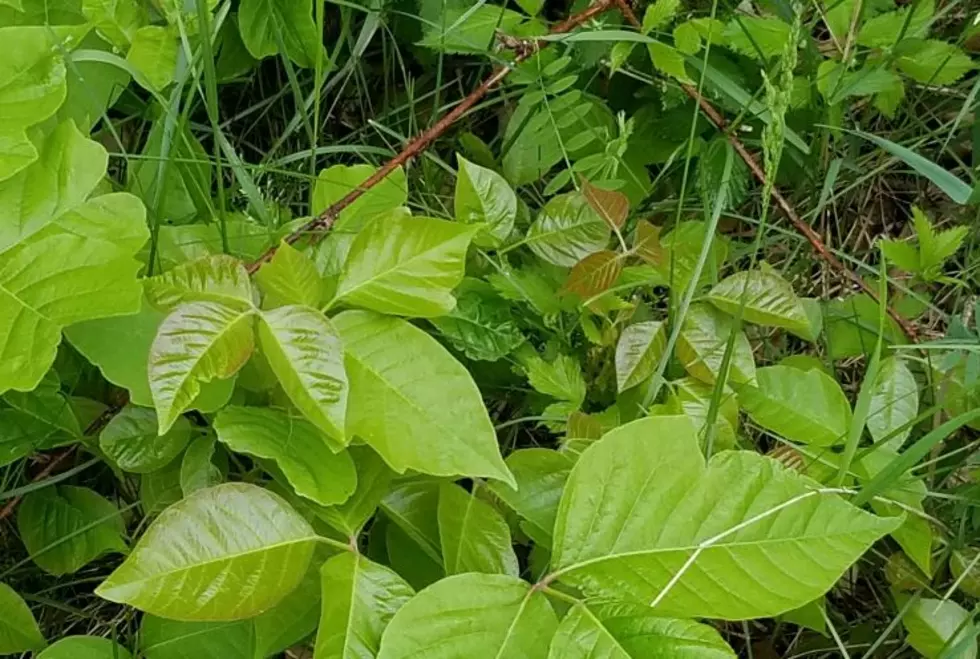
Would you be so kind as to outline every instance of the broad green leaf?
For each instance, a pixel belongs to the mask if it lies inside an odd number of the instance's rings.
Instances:
[[[681,6],[680,0],[657,0],[648,6],[644,14],[642,24],[642,32],[645,34],[669,24],[673,20]]]
[[[36,659],[132,659],[132,655],[127,649],[110,639],[92,636],[70,636],[60,640],[36,655]]]
[[[852,416],[851,406],[840,386],[832,377],[819,370],[804,371],[788,366],[769,366],[756,371],[757,384],[737,387],[739,402],[753,421],[768,430],[791,441],[825,447],[842,444],[846,439]]]
[[[482,224],[483,228],[474,238],[474,243],[483,247],[497,247],[509,236],[513,228],[517,214],[517,196],[504,178],[496,172],[473,163],[457,154],[459,167],[454,197],[454,209],[456,220],[466,224]]]
[[[936,231],[927,215],[918,208],[913,206],[913,222],[919,243],[919,264],[920,272],[927,281],[933,281],[942,274],[942,267],[947,259],[954,255],[960,248],[969,231],[967,226],[959,226],[943,231]]]
[[[391,564],[392,569],[405,579],[415,590],[421,590],[437,582],[445,576],[441,562],[434,559],[401,527],[395,524],[388,524],[383,528],[384,536],[384,554]]]
[[[146,7],[136,0],[83,0],[81,8],[83,14],[94,26],[98,32],[117,48],[124,49],[133,41],[138,29],[150,21]]]
[[[182,459],[176,459],[163,468],[140,476],[140,498],[142,510],[148,517],[158,514],[172,504],[180,500],[183,495],[180,479],[182,463]],[[191,443],[190,448],[197,442],[208,441],[209,438],[200,438]]]
[[[158,435],[158,422],[157,415],[152,409],[127,405],[109,421],[99,436],[99,446],[107,458],[118,467],[124,471],[135,473],[148,473],[166,466],[181,453],[191,438],[191,424],[185,419],[180,417],[164,435]]]
[[[431,11],[424,2],[420,12],[423,32],[423,38],[418,44],[444,53],[484,53],[490,48],[497,32],[509,33],[525,18],[518,13],[498,5],[486,4],[471,6],[465,3],[443,3],[438,11]]]
[[[658,268],[672,290],[679,294],[687,289],[699,260],[702,246],[708,238],[706,223],[699,221],[685,221],[675,226],[667,233],[660,237],[660,246],[658,250],[654,242],[639,254],[649,253],[646,259]],[[713,236],[708,259],[699,279],[698,286],[702,286],[711,282],[727,258],[728,250],[727,243],[720,236]],[[652,233],[648,229],[645,236],[649,238]]]
[[[823,312],[825,317],[826,337],[829,359],[833,360],[869,354],[873,351],[877,341],[879,324],[879,305],[867,295],[862,293],[837,300],[832,300],[824,305]],[[906,342],[900,328],[892,318],[885,317],[884,345],[902,344]]]
[[[791,37],[792,28],[789,24],[775,17],[760,17],[741,14],[729,21],[724,34],[725,45],[738,53],[757,60],[767,60],[779,57],[783,52]]]
[[[403,168],[399,167],[389,174],[376,185],[368,189],[356,200],[339,213],[334,231],[349,232],[356,233],[378,215],[386,214],[402,206],[407,202],[408,192],[407,179]],[[357,189],[376,172],[376,168],[368,164],[350,165],[335,165],[320,172],[314,187],[312,208],[314,212],[322,212]]]
[[[8,465],[32,453],[36,450],[52,445],[59,445],[72,442],[73,438],[41,421],[35,417],[14,409],[0,409],[0,466]]]
[[[535,356],[528,360],[525,365],[529,382],[536,391],[560,400],[569,401],[576,409],[584,402],[587,391],[587,384],[582,374],[580,365],[573,356],[559,355],[551,363]]]
[[[581,193],[568,193],[554,197],[544,206],[527,232],[525,242],[534,253],[545,261],[560,266],[571,267],[590,254],[604,248],[609,240],[611,230],[602,218],[589,204]]]
[[[151,615],[143,615],[140,627],[140,650],[145,659],[247,659],[263,659],[265,655],[256,656],[254,622],[250,620],[223,622],[191,622],[170,620]]]
[[[440,573],[443,562],[441,553],[438,523],[439,482],[427,481],[407,481],[396,486],[383,498],[382,507],[386,516],[413,541],[424,553],[427,557],[437,563]],[[395,556],[389,552],[389,557]]]
[[[822,597],[803,606],[783,614],[779,618],[780,621],[784,621],[813,630],[827,637],[826,608],[825,598]]]
[[[875,442],[883,442],[890,448],[899,450],[912,430],[911,425],[888,439],[888,437],[895,431],[913,421],[918,413],[919,401],[918,386],[913,375],[903,360],[898,357],[888,357],[880,362],[873,387],[870,407],[867,420],[867,428]]]
[[[980,553],[975,547],[965,547],[953,552],[950,558],[950,572],[959,584],[959,589],[975,598],[980,597],[980,558]]]
[[[896,61],[898,68],[914,80],[921,83],[936,85],[949,85],[956,82],[976,66],[968,55],[954,45],[944,41],[928,39],[917,42],[912,46],[903,48],[902,54]]]
[[[565,487],[556,522],[552,577],[582,589],[587,596],[611,598],[649,606],[660,616],[707,617],[734,620],[774,616],[808,603],[828,590],[842,574],[874,541],[896,528],[901,519],[878,518],[847,503],[832,491],[816,489],[814,482],[770,459],[748,451],[726,451],[715,454],[707,466],[698,448],[693,426],[687,418],[662,416],[638,420],[610,432],[583,452]]]
[[[284,241],[279,246],[271,260],[261,266],[255,277],[257,283],[264,294],[264,306],[271,308],[287,305],[297,305],[318,308],[324,300],[324,283],[314,264],[308,256]]]
[[[619,253],[609,250],[600,250],[585,257],[573,266],[562,290],[576,294],[583,300],[588,300],[603,293],[615,283],[623,269],[623,257]]]
[[[662,73],[672,77],[683,83],[694,84],[685,67],[686,58],[680,51],[666,44],[659,42],[647,43],[648,52],[653,66]]]
[[[394,474],[381,457],[368,446],[356,445],[346,449],[354,463],[357,476],[357,486],[347,501],[339,505],[317,511],[318,516],[329,524],[349,537],[355,538],[364,526],[374,515],[383,498],[388,494]]]
[[[319,553],[314,556],[300,585],[273,608],[250,620],[255,630],[255,644],[254,659],[262,659],[279,654],[311,637],[317,627],[320,617],[322,588],[320,574],[320,564],[323,560]],[[226,659],[222,654],[214,659]]]
[[[865,21],[857,35],[857,43],[868,48],[890,49],[897,45],[900,39],[920,38],[926,36],[934,14],[935,4],[933,0],[921,0],[912,5],[893,11],[884,12]],[[847,31],[846,26],[841,26],[840,37],[844,38]],[[895,7],[890,1],[888,5]],[[846,3],[852,7],[851,3]]]
[[[383,631],[397,611],[414,596],[414,591],[398,574],[355,553],[349,552],[334,557],[323,564],[321,571],[323,603],[313,659],[335,659],[372,658],[376,656],[380,646]]]
[[[220,441],[236,452],[274,461],[297,493],[323,506],[342,504],[354,492],[357,480],[354,463],[346,452],[334,453],[333,448],[320,431],[308,422],[284,412],[269,408],[229,406],[219,412],[214,422],[214,428]]]
[[[449,314],[430,319],[431,323],[455,349],[474,360],[496,361],[508,355],[524,342],[525,338],[517,325],[510,305],[492,290],[486,290],[482,287],[456,289],[456,306]]]
[[[515,487],[496,482],[489,483],[488,488],[527,523],[521,526],[536,543],[549,546],[561,494],[574,462],[567,454],[544,448],[528,448],[515,451],[504,460],[514,476],[517,483]]]
[[[129,398],[134,405],[153,406],[153,400],[149,385],[147,357],[157,332],[167,315],[149,304],[145,297],[138,312],[130,315],[104,318],[78,323],[65,328],[64,334],[73,347],[88,360],[97,366],[108,381],[129,391]],[[196,409],[203,412],[213,412],[226,404],[231,396],[234,385],[234,378],[202,383],[200,392],[191,405],[191,409]],[[119,346],[127,346],[124,351]]]
[[[111,552],[125,552],[127,548],[122,536],[124,529],[122,514],[114,505],[93,491],[86,488],[71,486],[57,486],[34,491],[25,496],[17,510],[18,532],[31,558],[42,570],[56,576],[74,573],[103,554]]]
[[[61,392],[61,383],[56,373],[52,370],[46,374],[37,388],[28,392],[8,392],[2,398],[9,406],[23,413],[36,419],[42,424],[54,430],[63,432],[69,437],[80,437],[82,433],[82,428],[72,408],[69,398]]]
[[[46,642],[29,607],[17,592],[5,583],[0,582],[0,654],[15,654],[43,648]]]
[[[147,298],[154,306],[163,311],[171,311],[182,303],[195,302],[215,302],[234,308],[246,309],[251,307],[253,302],[252,286],[244,266],[238,259],[225,255],[211,255],[179,265],[163,274],[146,279],[144,284]]]
[[[758,271],[742,271],[727,278],[712,288],[706,297],[710,302],[721,310],[733,316],[737,315],[744,301],[744,309],[741,317],[746,321],[761,325],[781,327],[810,340],[816,339],[811,334],[811,323],[801,300],[797,297],[789,283],[773,271],[760,270]]]
[[[150,350],[148,371],[153,402],[159,417],[159,431],[164,434],[183,412],[188,409],[201,390],[201,382],[230,378],[245,364],[252,352],[254,343],[252,310],[236,308],[215,302],[193,302],[182,304],[169,314],[160,327]]]
[[[494,574],[508,574],[517,578],[520,570],[512,546],[510,530],[505,519],[494,507],[479,498],[475,492],[468,492],[457,485],[446,482],[440,489],[438,509],[439,530],[445,571],[447,575],[475,572]]]
[[[135,78],[142,84],[149,84],[151,91],[162,91],[174,81],[177,71],[180,45],[178,32],[170,27],[147,25],[137,29],[125,59],[143,76]]]
[[[541,263],[519,268],[505,268],[498,272],[491,273],[487,278],[492,287],[506,300],[527,303],[543,316],[553,316],[565,310],[575,310],[574,299],[559,295],[559,289],[565,274],[564,269]]]
[[[698,161],[698,187],[705,209],[713,209],[720,195],[722,200],[722,209],[738,207],[744,200],[749,188],[750,173],[748,168],[736,154],[732,145],[724,136],[718,136],[702,148]]]
[[[617,386],[618,391],[622,392],[641,383],[654,373],[666,347],[666,327],[662,321],[646,321],[633,324],[625,328],[619,338],[615,353],[615,362]]]
[[[197,438],[189,444],[180,461],[179,476],[179,486],[182,494],[185,498],[195,492],[220,484],[224,478],[213,461],[215,450],[215,440],[213,436],[203,436]]]
[[[713,627],[693,621],[657,617],[654,611],[644,605],[625,604],[600,604],[590,609],[582,604],[576,604],[561,622],[551,643],[548,659],[685,659],[735,659],[736,654]]]
[[[690,306],[684,319],[682,329],[678,337],[676,353],[686,371],[695,378],[712,385],[720,372],[729,336],[732,331],[737,331],[732,358],[730,364],[729,381],[739,383],[750,383],[756,380],[756,368],[751,346],[743,331],[735,329],[733,319],[709,305],[697,303]]]
[[[848,98],[866,96],[878,93],[893,93],[896,86],[901,86],[901,78],[892,71],[870,63],[857,70],[848,70],[843,63],[830,60],[826,60],[820,64],[817,74],[817,88],[830,105],[835,105]]]
[[[423,656],[427,659],[496,659],[504,657],[516,659],[534,659],[547,656],[548,644],[558,624],[555,614],[544,595],[519,579],[504,575],[463,574],[447,578],[425,589],[399,609],[383,634],[378,659],[406,659]]]
[[[923,598],[915,602],[905,614],[902,621],[908,632],[907,642],[927,659],[938,659],[942,656],[954,656],[958,659],[975,659],[977,655],[976,640],[966,640],[975,634],[973,626],[969,619],[973,616],[954,601]],[[961,643],[966,643],[956,654],[944,655],[943,649],[957,647]]]
[[[330,438],[337,447],[345,445],[344,419],[348,396],[348,384],[344,366],[344,355],[342,343],[332,324],[321,312],[309,307],[291,305],[260,313],[258,327],[259,344],[263,354],[287,396],[306,418]]]
[[[242,41],[253,58],[260,59],[280,53],[280,43],[284,50],[282,54],[301,67],[312,68],[317,60],[317,50],[323,48],[313,18],[311,0],[244,0],[239,7],[238,22]],[[328,58],[323,54],[320,60],[325,64]]]
[[[670,392],[666,402],[671,414],[683,414],[691,420],[700,438],[704,438],[715,385],[689,377],[670,382]],[[734,393],[726,389],[719,403],[714,432],[714,450],[723,450],[735,448],[739,416],[739,407]]]
[[[317,537],[310,526],[277,495],[250,484],[230,483],[198,491],[164,511],[148,528],[125,561],[95,591],[103,599],[129,605],[151,614],[178,620],[223,621],[251,617],[276,605],[300,583],[312,556]]]
[[[513,478],[501,458],[495,432],[476,386],[466,369],[429,335],[405,321],[362,311],[347,311],[333,319],[344,343],[350,391],[346,422],[347,435],[360,437],[374,448],[396,472],[408,469],[441,476],[483,476],[513,483]]]
[[[419,317],[443,316],[454,308],[455,300],[451,292],[462,280],[467,249],[477,228],[431,218],[392,218],[376,220],[363,229],[354,240],[340,278],[336,295],[337,301],[383,313]]]

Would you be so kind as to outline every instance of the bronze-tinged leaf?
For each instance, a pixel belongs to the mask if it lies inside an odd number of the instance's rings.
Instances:
[[[636,229],[633,248],[633,252],[643,260],[652,265],[658,266],[663,265],[666,261],[666,255],[660,239],[661,227],[654,225],[649,222],[641,219],[637,224]]]
[[[629,212],[629,200],[623,193],[616,191],[603,189],[595,186],[583,178],[582,183],[582,192],[588,203],[612,229],[618,229],[623,226]]]
[[[564,286],[565,291],[576,293],[584,299],[588,299],[605,291],[616,281],[622,269],[622,256],[616,252],[609,250],[602,250],[586,256],[573,267]]]

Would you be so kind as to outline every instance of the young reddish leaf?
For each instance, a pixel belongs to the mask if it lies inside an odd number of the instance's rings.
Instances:
[[[576,293],[584,299],[588,299],[605,291],[616,281],[622,269],[622,258],[620,254],[609,250],[602,250],[584,258],[573,267],[563,288],[564,291]]]
[[[582,183],[582,193],[589,204],[611,228],[618,229],[622,227],[629,212],[629,200],[623,193],[616,191],[603,189],[595,186],[583,178]]]
[[[634,241],[633,252],[642,259],[652,265],[658,266],[665,263],[665,252],[660,240],[661,228],[650,223],[644,220],[640,220],[637,224]]]

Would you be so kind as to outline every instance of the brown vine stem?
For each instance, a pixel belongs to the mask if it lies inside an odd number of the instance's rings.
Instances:
[[[356,188],[284,239],[289,244],[293,244],[305,236],[317,241],[330,229],[342,210],[346,208],[396,169],[425,150],[453,124],[478,103],[486,94],[500,83],[514,68],[550,43],[544,40],[514,41],[515,58],[512,62],[498,67],[477,87],[449,112],[429,128],[415,137],[396,155]],[[598,0],[584,10],[553,26],[550,31],[551,35],[567,33],[617,5],[617,0]],[[278,246],[272,246],[247,268],[250,274],[255,273],[261,265],[274,255]]]
[[[776,205],[797,231],[805,237],[819,257],[839,273],[855,284],[876,303],[880,304],[879,296],[872,286],[842,262],[827,246],[816,231],[798,215],[794,208],[774,185],[770,194]],[[697,102],[704,115],[725,135],[736,152],[749,168],[753,176],[765,186],[766,178],[764,170],[733,131],[728,130],[728,123],[721,113],[690,84],[681,83],[682,90],[691,98]],[[899,326],[909,339],[913,341],[917,340],[918,332],[914,325],[890,306],[886,306],[887,313]],[[630,24],[641,30],[642,25],[630,6],[628,0],[614,0],[614,4]]]

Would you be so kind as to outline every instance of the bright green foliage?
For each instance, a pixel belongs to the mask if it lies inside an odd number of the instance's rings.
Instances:
[[[91,636],[69,636],[55,643],[37,655],[37,659],[131,659],[132,655],[127,649],[109,639]]]
[[[353,538],[374,514],[389,488],[394,474],[379,455],[367,446],[351,446],[348,451],[353,461],[357,477],[357,485],[354,491],[343,504],[319,511],[319,517],[338,530]]]
[[[492,659],[505,656],[526,659],[546,656],[549,642],[557,626],[555,614],[544,595],[514,577],[501,575],[463,574],[447,578],[421,592],[399,609],[384,632],[378,659],[404,659],[421,656],[433,659],[447,659],[464,656],[474,659]]]
[[[126,560],[98,587],[98,594],[109,600],[133,605],[146,612],[176,620],[234,620],[253,616],[275,605],[300,583],[312,555],[316,537],[308,524],[279,497],[254,485],[226,484],[196,492],[160,515],[143,535]],[[220,575],[212,587],[208,585]]]
[[[456,306],[449,314],[430,319],[431,323],[450,343],[456,350],[475,360],[495,361],[508,355],[526,340],[517,325],[509,305],[487,285],[467,287],[468,280],[456,290]]]
[[[0,653],[7,654],[14,654],[42,648],[46,642],[30,609],[21,597],[8,585],[0,582]]]
[[[169,620],[148,614],[143,616],[140,627],[140,650],[147,659],[182,659],[187,656],[220,657],[224,659],[254,659],[256,655],[254,626],[251,620],[232,622],[188,622]]]
[[[242,40],[251,55],[257,59],[282,53],[300,67],[313,67],[317,60],[317,51],[321,48],[312,14],[312,0],[288,0],[284,1],[256,0],[245,0],[239,8],[239,24]],[[326,56],[321,53],[321,61],[326,61]]]
[[[882,248],[887,258],[896,266],[908,272],[916,274],[928,281],[934,281],[942,277],[942,269],[945,264],[960,248],[968,232],[967,226],[957,227],[943,231],[936,231],[929,219],[920,209],[913,207],[913,224],[919,245],[915,246],[903,241],[884,240]]]
[[[571,193],[553,198],[547,203],[528,230],[525,241],[532,251],[542,259],[550,263],[561,266],[572,266],[586,256],[605,247],[610,235],[609,227],[581,194]]]
[[[973,659],[977,656],[976,640],[972,638],[972,626],[968,621],[970,614],[954,601],[922,598],[913,604],[902,620],[908,632],[907,640],[911,646],[928,659],[939,659],[944,653],[944,649],[956,647],[960,650],[954,656]]]
[[[897,526],[898,519],[877,518],[850,505],[833,492],[815,489],[812,483],[768,459],[749,452],[722,452],[705,465],[691,423],[683,417],[653,417],[618,428],[584,452],[565,486],[555,528],[554,575],[593,596],[619,599],[650,606],[660,615],[736,619],[770,616],[799,607],[827,591],[845,569],[877,539]],[[797,578],[787,582],[784,570],[791,571]]]
[[[108,458],[118,467],[124,471],[136,473],[150,473],[165,466],[181,453],[191,438],[191,425],[185,418],[179,418],[167,432],[158,436],[158,421],[155,412],[151,409],[133,406],[127,406],[117,415],[113,417],[99,435],[99,446]]]
[[[341,232],[350,231],[357,232],[370,220],[376,216],[386,214],[404,205],[408,197],[408,186],[404,170],[400,166],[386,176],[381,182],[368,190],[339,214],[336,229]],[[361,186],[376,170],[368,164],[350,166],[344,165],[336,165],[321,171],[314,185],[312,205],[314,212],[319,212],[339,201]]]
[[[736,332],[735,342],[728,376],[732,382],[745,383],[755,382],[756,376],[756,368],[751,346],[743,331],[736,328],[732,318],[707,305],[696,304],[691,306],[685,318],[678,340],[676,352],[684,367],[692,376],[706,383],[713,383],[720,372],[730,334]]]
[[[520,14],[496,5],[486,4],[472,7],[464,2],[451,1],[441,5],[431,5],[435,11],[422,11],[419,17],[423,25],[424,38],[418,44],[441,52],[454,53],[481,53],[486,51],[491,44],[496,30],[500,30],[505,33],[509,32],[523,19]]]
[[[142,79],[150,90],[159,91],[167,87],[174,81],[179,54],[179,37],[175,30],[165,27],[149,25],[139,28],[133,36],[132,44],[126,56],[127,61],[142,74]]]
[[[171,311],[182,303],[199,302],[212,302],[222,304],[232,308],[249,308],[253,301],[252,285],[242,263],[236,259],[223,255],[216,255],[184,263],[160,275],[146,279],[144,284],[147,298],[152,305],[163,311]]]
[[[516,487],[495,483],[489,485],[492,492],[523,519],[521,528],[538,543],[549,546],[561,494],[574,462],[568,455],[550,449],[528,448],[513,452],[506,458],[506,464],[513,474],[516,482]]]
[[[877,371],[866,425],[873,439],[895,450],[899,450],[912,431],[911,423],[918,415],[919,401],[918,386],[913,375],[903,360],[897,357],[890,357],[881,361]]]
[[[475,244],[486,247],[495,247],[504,241],[512,231],[517,214],[517,197],[507,181],[498,173],[470,162],[458,155],[459,169],[454,198],[454,210],[457,221],[468,224],[481,224],[485,227],[474,239]]]
[[[185,497],[192,493],[215,485],[221,482],[221,475],[213,461],[215,450],[215,441],[213,437],[205,436],[196,439],[189,444],[179,463],[178,485],[181,494]]]
[[[807,338],[814,339],[811,333],[811,324],[802,302],[795,294],[790,284],[777,274],[770,270],[738,272],[712,288],[706,297],[712,304],[735,317],[741,312],[741,317],[746,321],[762,325],[782,327]]]
[[[617,386],[620,392],[639,384],[653,374],[665,350],[666,337],[664,324],[657,321],[648,321],[631,325],[622,331],[615,353]]]
[[[438,521],[445,572],[449,575],[473,572],[509,574],[517,578],[519,571],[518,561],[512,549],[510,532],[506,521],[500,513],[489,504],[478,497],[476,492],[469,493],[455,485],[447,484],[440,487],[438,510]]]
[[[122,537],[124,526],[120,511],[111,503],[90,489],[72,486],[59,486],[40,490],[27,495],[18,510],[17,521],[18,531],[33,561],[45,571],[56,576],[74,573],[92,561],[108,552],[124,552],[128,549]]]
[[[255,278],[264,295],[264,304],[268,307],[276,307],[290,304],[318,308],[324,301],[324,283],[315,266],[306,255],[283,241],[278,248],[272,259],[260,269]]]

